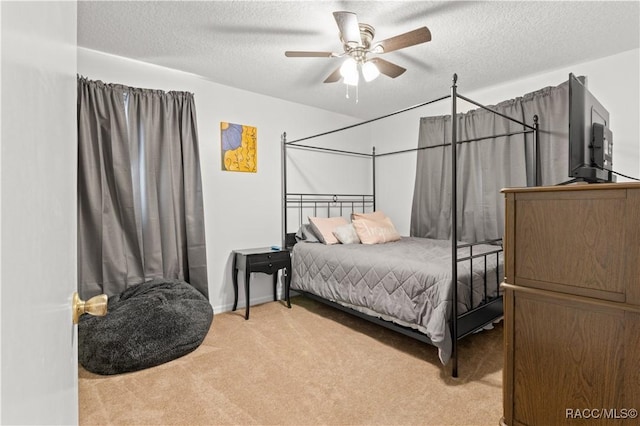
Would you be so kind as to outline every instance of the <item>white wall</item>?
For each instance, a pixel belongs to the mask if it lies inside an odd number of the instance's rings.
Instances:
[[[588,88],[610,112],[610,124],[614,139],[613,170],[640,179],[640,75],[640,48],[623,53],[508,82],[496,86],[470,92],[465,90],[464,75],[458,75],[458,93],[486,105],[491,105],[529,93],[548,86],[555,86],[567,80],[569,73],[588,76]],[[409,232],[411,208],[415,175],[416,152],[380,158],[376,165],[379,178],[377,188],[378,206],[393,219],[400,233],[407,236]],[[451,114],[451,104],[448,99],[435,104],[373,123],[372,128],[372,143],[380,153],[417,147],[419,118],[425,116]],[[425,101],[450,93],[451,81],[443,82],[443,91],[425,97]],[[462,112],[476,107],[459,99],[458,110]],[[618,176],[619,183],[628,180]]]
[[[78,420],[77,367],[77,346],[75,328],[71,319],[71,297],[76,288],[76,205],[77,135],[76,100],[76,2],[1,2],[1,67],[2,94],[1,105],[1,224],[0,289],[2,296],[0,308],[1,385],[0,406],[2,424],[76,424]]]
[[[221,85],[190,74],[81,48],[78,48],[78,73],[90,79],[136,87],[194,92],[195,97],[199,137],[204,203],[210,300],[216,312],[230,310],[233,303],[233,287],[231,283],[231,253],[233,249],[264,247],[281,244],[281,134],[286,131],[289,141],[354,123],[352,118]],[[369,163],[357,162],[356,166],[347,166],[345,158],[316,154],[330,159],[332,166],[331,173],[320,167],[316,157],[312,157],[309,152],[289,149],[288,178],[289,192],[334,191],[338,188],[360,192],[370,190]],[[258,173],[225,172],[220,169],[220,125],[222,121],[258,127]],[[264,274],[253,274],[251,289],[251,301],[257,303],[272,300],[271,277]],[[317,143],[323,146],[339,147],[342,141],[334,136]],[[240,279],[239,309],[244,307],[244,290]],[[368,139],[363,142],[368,148]],[[303,171],[307,177],[300,177]]]

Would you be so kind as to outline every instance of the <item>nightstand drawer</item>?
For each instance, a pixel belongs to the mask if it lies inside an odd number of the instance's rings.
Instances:
[[[290,261],[290,257],[289,253],[285,251],[269,253],[263,253],[249,256],[249,261],[252,266],[252,270],[262,272],[262,270],[255,269],[259,267],[271,265],[275,267],[282,267],[287,266]]]
[[[281,269],[286,267],[287,263],[283,261],[276,262],[265,263],[255,264],[251,264],[251,272],[258,272],[270,274],[276,272]]]

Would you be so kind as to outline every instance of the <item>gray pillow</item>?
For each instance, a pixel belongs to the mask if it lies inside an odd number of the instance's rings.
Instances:
[[[107,314],[102,317],[83,315],[78,323],[78,351],[80,364],[87,370],[97,374],[110,375],[141,370],[173,360],[194,350],[200,345],[208,332],[213,319],[213,310],[207,298],[191,285],[182,281],[163,279],[157,279],[129,287],[120,294],[109,298]]]
[[[320,241],[314,232],[310,224],[303,224],[298,230],[296,234],[296,239],[299,243],[299,241],[319,243]]]

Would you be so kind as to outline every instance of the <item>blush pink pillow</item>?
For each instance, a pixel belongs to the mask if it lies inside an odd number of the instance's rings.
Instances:
[[[309,222],[314,232],[320,241],[325,244],[335,244],[339,243],[338,239],[334,236],[333,232],[337,227],[350,224],[344,217],[319,218],[321,217],[309,217]]]
[[[356,230],[358,236],[363,244],[376,244],[390,242],[400,240],[401,237],[388,217],[381,220],[360,219],[356,219],[352,222]]]
[[[373,211],[375,212],[367,213],[352,213],[351,218],[353,219],[351,220],[360,219],[366,219],[378,221],[382,220],[387,217],[382,211]]]

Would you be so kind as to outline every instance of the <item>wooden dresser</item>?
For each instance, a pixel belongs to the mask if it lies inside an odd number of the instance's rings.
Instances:
[[[503,425],[639,424],[640,396],[640,183],[618,183],[509,189],[503,190],[506,202],[504,309],[505,356],[503,388]]]

